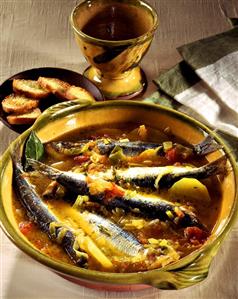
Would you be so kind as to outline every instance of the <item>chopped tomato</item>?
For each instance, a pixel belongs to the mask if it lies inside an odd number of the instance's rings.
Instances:
[[[80,156],[75,156],[74,159],[75,162],[79,164],[81,164],[90,160],[90,157],[85,155],[78,155]]]
[[[30,221],[23,221],[25,222],[20,222],[19,224],[19,228],[22,234],[23,233],[25,235],[26,235],[31,231],[34,226],[34,223]]]
[[[178,158],[177,152],[175,147],[173,148],[172,148],[166,151],[165,156],[167,160],[171,163],[173,163],[177,162]]]
[[[208,236],[207,232],[206,232],[203,230],[197,227],[187,227],[186,229],[185,227],[184,233],[185,237],[191,241],[192,240],[196,240],[200,242],[201,243],[205,241]]]
[[[116,197],[122,197],[124,195],[124,191],[119,187],[114,184],[112,184],[112,188],[108,189],[105,190],[105,197],[108,201],[108,199],[112,199]]]

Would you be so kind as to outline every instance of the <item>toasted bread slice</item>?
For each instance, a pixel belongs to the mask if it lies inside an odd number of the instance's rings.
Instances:
[[[50,92],[42,88],[38,82],[33,80],[15,79],[13,81],[13,91],[16,93],[24,95],[27,97],[38,99],[42,99],[47,97],[50,93]]]
[[[80,87],[74,86],[70,86],[67,90],[65,95],[66,99],[71,100],[81,99],[84,100],[84,99],[90,101],[94,102],[95,100],[93,96],[86,90]]]
[[[65,99],[65,94],[67,90],[70,86],[67,82],[60,80],[56,78],[38,77],[38,82],[42,88],[54,94],[58,97],[62,99]]]
[[[7,120],[10,124],[15,125],[30,124],[34,123],[35,120],[41,115],[41,111],[39,108],[35,108],[27,113],[21,114],[12,114],[8,116],[7,115]]]
[[[37,107],[38,107],[39,101],[35,99],[28,98],[24,96],[13,94],[11,94],[5,98],[4,99],[2,102],[2,107],[5,112],[10,113],[16,113],[20,114],[25,113]]]

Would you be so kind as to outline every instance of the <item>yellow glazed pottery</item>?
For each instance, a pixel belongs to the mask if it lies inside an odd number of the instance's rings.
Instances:
[[[71,22],[75,35],[76,41],[85,57],[91,66],[86,70],[84,74],[97,85],[108,99],[113,99],[118,98],[123,99],[132,97],[142,92],[145,84],[145,77],[138,65],[151,44],[154,33],[158,25],[158,20],[157,15],[154,9],[144,2],[139,0],[97,0],[93,1],[87,0],[75,7],[71,15]],[[90,30],[83,30],[90,20],[92,23],[95,18],[95,25],[91,26]],[[103,34],[104,31],[111,31],[110,39],[104,39],[108,36]],[[131,32],[136,28],[134,35],[128,35]],[[104,18],[106,23],[102,24]]]
[[[237,214],[238,206],[238,176],[236,163],[229,149],[219,136],[200,123],[189,117],[170,109],[156,105],[126,101],[112,101],[90,104],[80,104],[75,101],[58,104],[46,110],[33,126],[16,139],[2,156],[0,171],[0,215],[1,227],[13,243],[32,258],[45,265],[60,275],[79,284],[100,289],[121,290],[134,290],[152,286],[163,289],[176,289],[188,287],[202,281],[207,275],[212,259],[217,252],[224,238],[234,222]],[[90,128],[119,126],[127,123],[144,124],[160,130],[170,127],[174,135],[190,143],[197,143],[204,139],[204,135],[211,134],[217,142],[222,145],[222,149],[211,154],[207,157],[210,162],[222,155],[226,154],[228,161],[229,171],[222,183],[222,203],[217,222],[208,240],[201,248],[176,262],[160,269],[135,273],[108,273],[83,269],[51,258],[34,248],[20,232],[13,214],[12,201],[13,188],[12,183],[12,175],[11,150],[18,144],[23,145],[25,140],[33,129],[44,143],[64,134],[76,130]]]

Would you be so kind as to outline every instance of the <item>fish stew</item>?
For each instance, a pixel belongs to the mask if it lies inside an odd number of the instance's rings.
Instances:
[[[48,208],[64,226],[70,229],[76,237],[73,246],[76,251],[80,249],[87,257],[87,264],[83,265],[89,269],[110,272],[131,272],[144,271],[161,267],[176,261],[201,247],[207,240],[216,222],[220,207],[220,177],[216,175],[219,171],[210,176],[203,175],[201,180],[197,174],[202,172],[203,165],[207,163],[205,156],[200,153],[196,152],[194,145],[185,144],[182,140],[178,140],[171,134],[169,129],[163,132],[144,126],[134,127],[130,125],[126,129],[102,128],[65,135],[58,140],[44,144],[44,155],[40,162],[32,162],[33,169],[27,172],[27,179],[34,187],[38,195]],[[22,234],[38,249],[43,253],[55,259],[71,264],[75,262],[69,257],[60,243],[65,235],[55,239],[57,225],[49,224],[49,230],[52,234],[42,232],[33,216],[26,213],[16,195],[13,200],[13,206],[17,223]],[[71,183],[72,178],[84,183],[75,189]],[[176,179],[170,184],[164,178],[169,175]],[[50,170],[43,170],[42,165],[59,173],[52,175]],[[67,174],[66,184],[62,175]],[[161,179],[165,182],[160,186]],[[183,173],[177,178],[177,173]],[[40,167],[35,163],[42,163]]]

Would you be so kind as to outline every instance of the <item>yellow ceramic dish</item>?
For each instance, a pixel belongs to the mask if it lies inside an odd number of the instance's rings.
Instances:
[[[33,126],[17,138],[10,146],[2,157],[0,171],[0,215],[1,227],[14,244],[31,257],[68,279],[87,286],[115,290],[139,289],[151,286],[163,289],[175,289],[188,287],[201,281],[207,276],[210,264],[219,247],[235,220],[238,209],[238,174],[236,162],[230,150],[219,136],[197,121],[173,110],[155,105],[136,102],[114,101],[83,105],[75,101],[58,104],[46,110]],[[12,209],[12,166],[10,154],[13,147],[18,143],[22,145],[31,131],[35,130],[40,139],[45,142],[76,129],[84,130],[86,127],[108,126],[127,123],[144,124],[159,129],[171,128],[174,134],[190,143],[199,143],[207,133],[211,134],[218,143],[222,145],[223,149],[207,156],[210,162],[225,153],[228,157],[229,171],[222,184],[222,201],[221,210],[216,224],[209,239],[202,247],[175,263],[159,269],[144,272],[132,273],[107,273],[79,268],[50,258],[33,247],[19,231]]]

